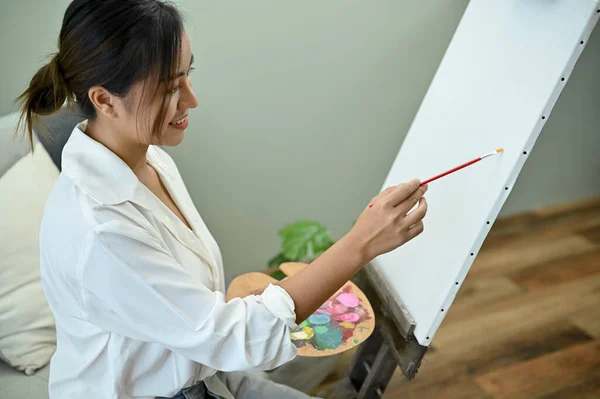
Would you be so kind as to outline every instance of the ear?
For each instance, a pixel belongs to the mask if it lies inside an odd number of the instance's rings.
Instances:
[[[117,98],[111,93],[102,86],[92,86],[88,91],[88,96],[95,108],[98,113],[110,118],[114,118],[118,116],[118,112]]]

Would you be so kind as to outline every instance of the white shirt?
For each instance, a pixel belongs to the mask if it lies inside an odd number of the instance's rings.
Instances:
[[[125,163],[108,149],[85,134],[87,120],[76,127],[63,150],[61,174],[46,204],[40,235],[42,283],[57,326],[57,349],[51,361],[49,387],[51,399],[83,398],[90,399],[171,397],[181,389],[203,379],[212,391],[219,393],[216,371],[236,371],[254,368],[271,369],[293,359],[298,351],[290,340],[290,328],[296,328],[293,300],[281,287],[270,285],[261,296],[251,296],[226,302],[223,267],[219,248],[195,208],[174,162],[166,152],[152,145],[148,150],[147,159],[192,227],[192,231],[142,183]]]

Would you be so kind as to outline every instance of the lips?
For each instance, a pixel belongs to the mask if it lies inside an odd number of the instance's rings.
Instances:
[[[185,115],[184,117],[169,123],[169,126],[175,129],[185,130],[188,126],[188,115]]]
[[[186,115],[181,118],[177,120],[170,122],[169,125],[179,125],[185,122],[187,118],[187,115]]]

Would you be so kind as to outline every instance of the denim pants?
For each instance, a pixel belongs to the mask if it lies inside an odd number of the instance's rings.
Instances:
[[[214,396],[208,391],[204,382],[200,381],[190,387],[182,389],[179,393],[174,396],[170,398],[158,397],[155,399],[221,399],[217,396]]]
[[[251,373],[245,372],[219,372],[215,377],[221,381],[226,392],[221,394],[238,399],[314,399],[315,397],[310,396],[302,392]],[[210,392],[204,382],[201,381],[189,387],[183,389],[173,397],[169,398],[158,397],[155,399],[222,399],[222,396]]]

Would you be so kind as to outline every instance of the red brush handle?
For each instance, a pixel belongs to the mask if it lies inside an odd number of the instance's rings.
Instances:
[[[464,168],[482,160],[482,159],[483,158],[479,157],[475,159],[474,159],[456,167],[449,170],[433,177],[426,180],[420,183],[420,186],[422,186],[438,179],[454,172]],[[370,208],[374,205],[372,203],[367,206]]]
[[[422,182],[420,186],[427,184],[431,182],[447,175],[454,172],[464,168],[477,162],[481,160],[483,158],[479,157],[456,167],[445,172],[435,176]]]

